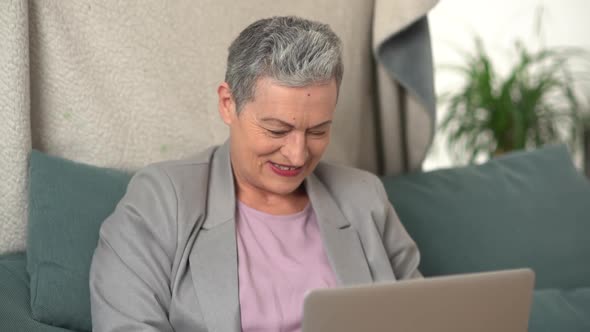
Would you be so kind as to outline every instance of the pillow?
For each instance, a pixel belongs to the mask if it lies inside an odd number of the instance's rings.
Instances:
[[[590,207],[590,183],[574,168],[567,150],[564,146],[552,146],[529,152],[520,152],[507,155],[478,166],[472,166],[383,178],[387,193],[401,220],[419,247],[422,257],[420,269],[425,276],[442,275],[522,267],[531,267],[536,273],[536,288],[569,288],[590,286]]]
[[[528,332],[553,332],[557,331],[580,332],[585,332],[590,331],[590,300],[590,288],[564,289],[550,289],[538,290],[534,292],[529,324]]]
[[[37,321],[32,318],[30,303],[29,278],[26,269],[26,258],[23,252],[14,254],[0,255],[0,331],[23,331],[46,332],[68,332],[68,330],[42,323]]]
[[[31,309],[34,318],[48,324],[79,330],[91,331],[90,303],[88,282],[91,259],[98,240],[99,229],[104,219],[108,217],[124,194],[131,175],[115,170],[95,167],[49,156],[37,151],[32,151],[30,158],[29,199],[29,212],[27,246],[27,270],[30,276]]]

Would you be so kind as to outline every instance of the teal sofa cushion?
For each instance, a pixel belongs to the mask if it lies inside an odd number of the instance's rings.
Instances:
[[[550,289],[538,290],[534,292],[528,332],[553,332],[557,331],[578,332],[586,332],[590,331],[590,287],[564,290],[556,289]]]
[[[0,256],[0,331],[15,332],[24,331],[47,332],[68,332],[69,330],[42,323],[33,319],[30,306],[29,279],[26,268],[26,257],[24,253],[18,253]]]
[[[113,210],[125,192],[130,175],[119,171],[81,164],[33,151],[30,157],[29,213],[27,247],[27,267],[30,277],[30,302],[33,318],[49,324],[74,329],[91,331],[91,324],[89,290],[88,282],[91,259],[98,240],[99,229],[103,221]]]
[[[422,255],[420,269],[425,276],[442,275],[522,267],[531,267],[536,273],[536,288],[573,288],[590,286],[590,240],[590,183],[574,168],[567,150],[564,146],[551,146],[534,151],[513,153],[480,165],[418,173],[397,177],[384,177],[383,181],[390,199],[407,230],[417,243]]]

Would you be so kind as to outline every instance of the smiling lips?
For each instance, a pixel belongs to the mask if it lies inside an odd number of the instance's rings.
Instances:
[[[269,161],[270,162],[268,162],[272,171],[281,176],[289,177],[293,177],[298,175],[302,172],[303,168],[304,167],[295,167],[282,165],[274,163]]]

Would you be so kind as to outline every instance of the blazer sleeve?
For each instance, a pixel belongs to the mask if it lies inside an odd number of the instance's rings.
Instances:
[[[93,256],[90,273],[91,311],[94,332],[119,331],[173,331],[168,319],[168,311],[171,300],[170,279],[177,239],[176,229],[177,209],[175,191],[166,173],[153,165],[136,173],[130,182],[126,193],[113,212],[105,221],[101,227],[98,244]]]
[[[407,232],[400,220],[395,210],[388,197],[381,181],[375,177],[375,184],[381,209],[385,209],[382,215],[384,219],[382,239],[395,275],[397,279],[401,279],[422,278],[422,274],[419,272],[418,268],[420,261],[420,254],[416,244]]]

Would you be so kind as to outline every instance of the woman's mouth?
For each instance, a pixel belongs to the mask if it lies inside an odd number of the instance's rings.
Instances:
[[[275,163],[268,161],[269,165],[272,171],[281,176],[290,177],[296,176],[300,174],[302,172],[303,168],[304,167],[297,167],[285,165],[283,165]]]

